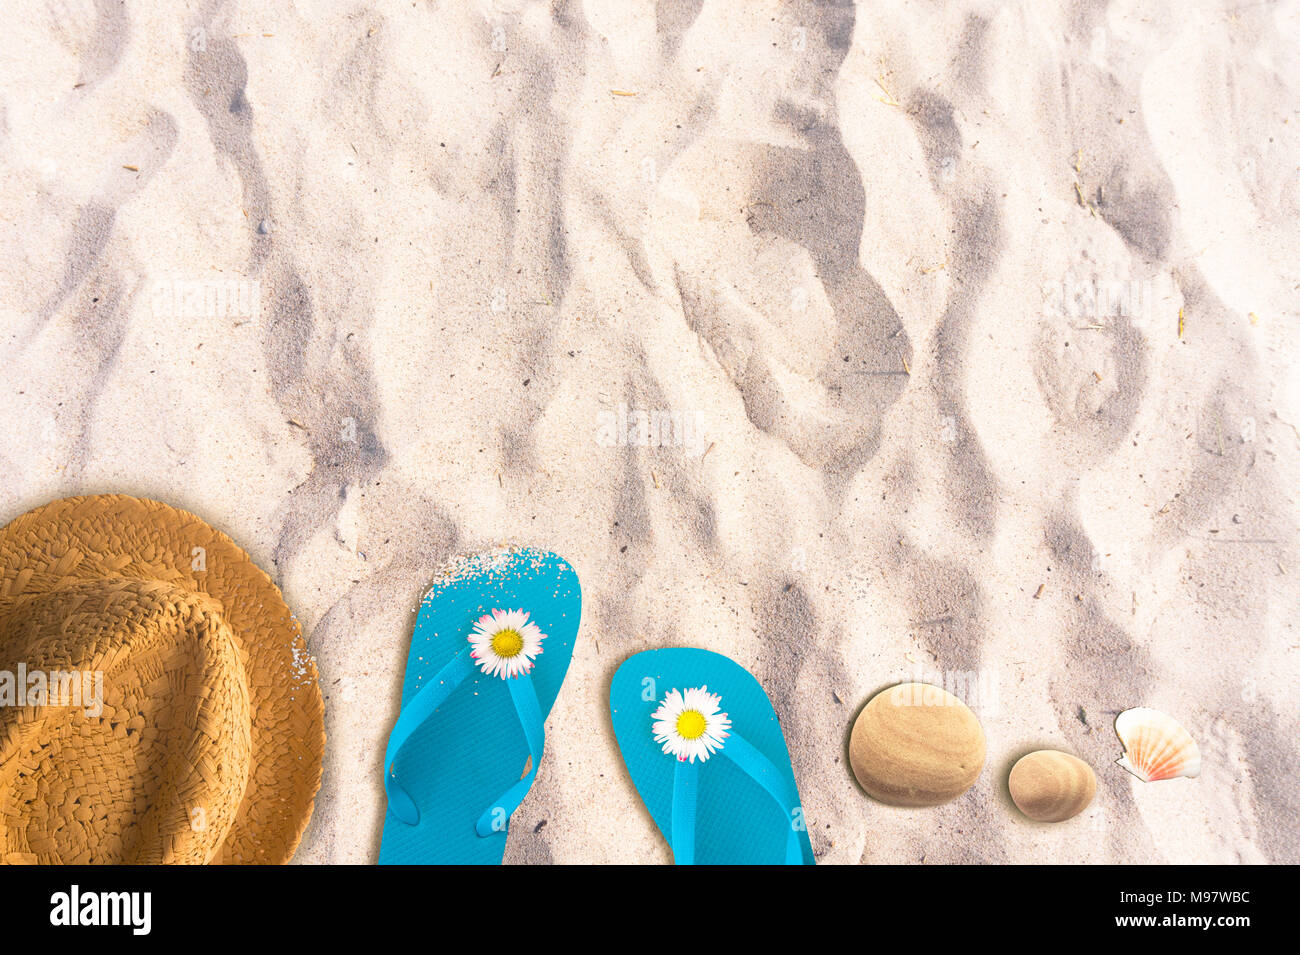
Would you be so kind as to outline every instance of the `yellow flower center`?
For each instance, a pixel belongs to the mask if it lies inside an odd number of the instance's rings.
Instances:
[[[686,710],[679,715],[676,725],[678,734],[684,739],[693,740],[700,738],[706,731],[706,720],[702,714],[694,710]]]
[[[522,651],[524,644],[521,634],[516,629],[503,629],[494,635],[491,642],[492,649],[497,656],[503,658],[512,658],[516,656]]]

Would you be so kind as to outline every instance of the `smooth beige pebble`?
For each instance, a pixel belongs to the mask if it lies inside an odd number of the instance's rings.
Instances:
[[[1088,764],[1069,754],[1053,750],[1041,750],[1029,754],[1018,760],[1011,770],[1008,782],[1011,797],[1019,809],[1031,819],[1042,822],[1060,822],[1076,816],[1090,804],[1096,792],[1095,774]]]
[[[983,731],[973,712],[960,700],[940,688],[926,684],[910,683],[888,688],[871,699],[856,719],[850,738],[850,761],[854,774],[866,792],[879,801],[896,806],[914,807],[938,805],[952,800],[967,790],[977,778],[985,761],[985,741]]]

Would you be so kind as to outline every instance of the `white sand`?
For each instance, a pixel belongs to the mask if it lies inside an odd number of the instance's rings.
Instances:
[[[1296,612],[1300,607],[1300,375],[1296,367],[1300,14],[1296,3],[698,3],[207,2],[195,5],[21,0],[0,43],[0,421],[0,521],[53,497],[113,490],[159,498],[193,510],[241,541],[281,584],[319,659],[330,732],[325,784],[298,862],[372,862],[383,819],[380,765],[419,593],[444,557],[512,542],[553,548],[577,566],[586,596],[581,642],[549,727],[548,758],[513,827],[507,862],[666,862],[670,855],[624,774],[607,719],[608,679],[628,653],[669,644],[727,652],[762,679],[783,721],[820,861],[1300,862]],[[867,697],[919,671],[970,684],[989,741],[987,769],[967,796],[936,810],[893,810],[868,800],[846,769],[847,730]],[[1006,797],[1005,776],[1017,756],[1041,745],[1074,751],[1099,772],[1098,800],[1081,818],[1053,828],[1027,823]],[[1206,757],[1203,777],[1144,786],[1115,766],[1114,714],[1135,704],[1167,709],[1196,733]],[[621,408],[677,416],[649,447],[606,440]],[[207,283],[213,309],[176,309],[174,295]]]

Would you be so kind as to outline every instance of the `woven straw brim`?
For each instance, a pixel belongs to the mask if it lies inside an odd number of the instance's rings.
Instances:
[[[23,514],[0,531],[0,599],[15,599],[75,588],[80,582],[101,580],[162,581],[179,591],[215,598],[243,659],[251,723],[247,782],[243,799],[223,841],[208,861],[220,864],[283,864],[291,858],[309,821],[321,778],[324,747],[323,704],[315,663],[308,653],[299,626],[274,583],[231,539],[188,512],[157,502],[117,494],[60,499]]]

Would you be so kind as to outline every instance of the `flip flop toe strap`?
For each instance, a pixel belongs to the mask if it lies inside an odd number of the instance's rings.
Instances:
[[[695,829],[698,792],[699,763],[679,760],[675,768],[674,777],[671,815],[672,847],[675,865],[695,865]]]
[[[456,654],[402,710],[389,738],[385,756],[385,785],[389,809],[398,820],[412,826],[419,824],[420,812],[414,800],[401,783],[395,764],[401,749],[410,738],[476,669],[467,648]],[[506,830],[509,819],[532,785],[544,750],[544,723],[538,698],[530,676],[525,674],[506,681],[528,746],[530,766],[527,773],[509,788],[482,813],[475,825],[476,833],[482,838]]]
[[[400,750],[413,734],[474,671],[473,661],[468,652],[462,651],[454,656],[402,710],[389,738],[385,756],[385,786],[390,811],[402,822],[413,826],[418,824],[420,816],[416,803],[398,780],[395,764]]]
[[[724,756],[759,784],[781,808],[787,821],[785,865],[803,865],[803,856],[797,825],[802,814],[797,795],[789,785],[783,773],[754,746],[733,731],[715,756]],[[671,845],[676,865],[692,865],[695,860],[695,823],[699,784],[699,763],[678,761],[674,775],[672,812],[672,836]]]
[[[497,800],[483,812],[476,824],[476,832],[482,838],[507,829],[509,819],[529,790],[536,776],[539,764],[544,752],[544,723],[535,689],[530,676],[525,674],[508,680],[509,690],[529,749],[529,763],[527,772]]]

